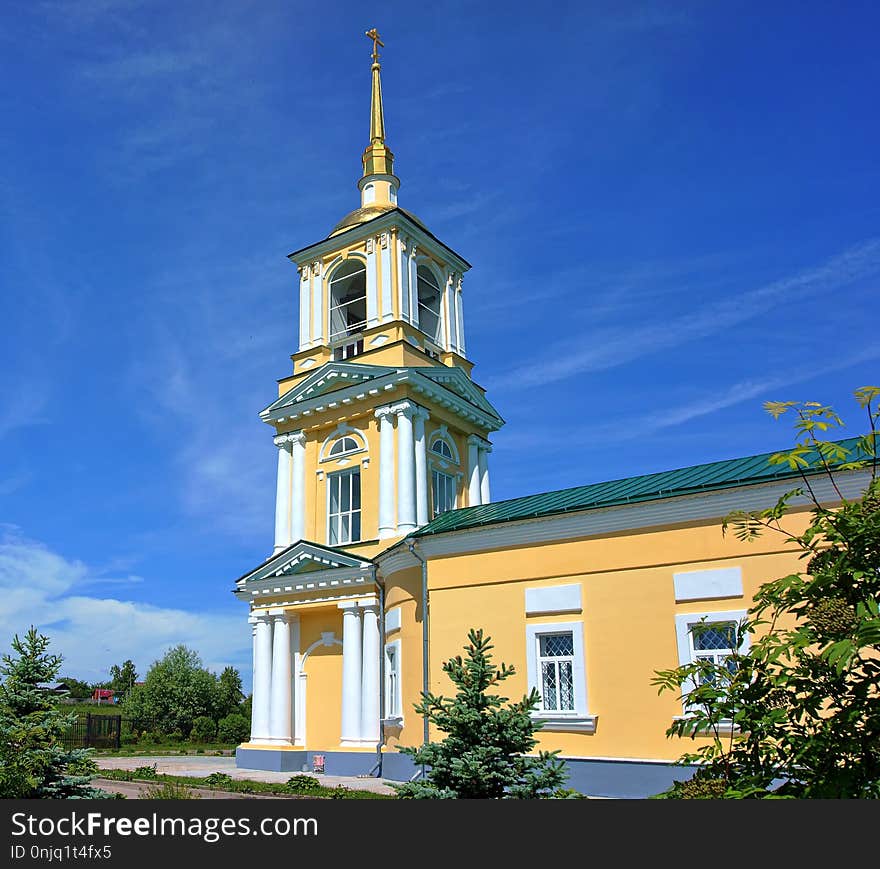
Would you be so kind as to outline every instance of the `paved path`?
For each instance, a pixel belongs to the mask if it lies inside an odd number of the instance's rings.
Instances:
[[[224,773],[235,779],[246,779],[263,782],[284,783],[295,773],[240,769],[235,766],[235,758],[227,757],[196,755],[176,756],[139,756],[113,757],[101,756],[96,758],[99,768],[132,770],[138,767],[156,765],[157,773],[191,777],[205,777],[214,772]],[[340,784],[352,789],[366,790],[386,794],[393,794],[394,790],[382,780],[371,777],[336,776],[307,773],[325,787],[335,787]]]

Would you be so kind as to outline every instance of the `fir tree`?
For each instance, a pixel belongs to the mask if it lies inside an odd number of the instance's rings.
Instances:
[[[12,642],[14,655],[5,655],[0,666],[0,748],[0,798],[90,798],[108,796],[89,784],[98,769],[86,749],[65,750],[62,745],[63,735],[76,719],[76,714],[67,715],[54,708],[52,696],[39,686],[55,679],[63,658],[47,653],[49,641],[32,626],[22,640],[16,635]]]
[[[556,758],[557,752],[542,751],[527,757],[537,744],[534,734],[541,724],[532,720],[531,713],[540,703],[540,696],[534,688],[518,702],[508,703],[508,698],[489,691],[515,673],[514,667],[502,663],[499,668],[492,661],[490,637],[484,637],[482,630],[470,629],[464,658],[459,655],[443,664],[443,669],[457,688],[456,693],[451,699],[425,692],[415,710],[448,736],[442,741],[399,750],[412,756],[416,764],[428,767],[425,779],[397,786],[398,797],[415,799],[494,798],[547,798],[557,794],[566,777],[563,763]]]

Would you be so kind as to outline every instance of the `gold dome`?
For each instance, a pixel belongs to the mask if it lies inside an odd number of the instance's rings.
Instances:
[[[426,228],[421,220],[411,213],[390,203],[383,203],[370,205],[356,209],[345,216],[334,228],[328,237],[336,235],[346,230],[367,222],[395,209],[400,211],[424,229]]]

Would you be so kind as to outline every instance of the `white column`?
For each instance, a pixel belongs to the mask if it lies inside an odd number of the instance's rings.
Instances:
[[[457,328],[459,351],[462,356],[466,356],[463,310],[462,282],[460,278],[456,287],[456,306]]]
[[[274,442],[278,449],[278,463],[276,497],[275,534],[274,552],[278,552],[290,545],[291,468],[291,456],[289,439],[288,435],[284,434],[274,438]]]
[[[480,445],[478,462],[479,466],[480,484],[480,498],[482,504],[487,504],[491,502],[488,463],[488,455],[492,450],[490,445],[485,443]]]
[[[418,407],[414,415],[416,498],[416,519],[418,527],[424,525],[429,521],[427,464],[425,430],[425,421],[429,418],[429,414],[424,408]]]
[[[378,309],[379,297],[378,293],[376,239],[372,238],[366,240],[366,293],[367,327],[378,325]]]
[[[380,713],[379,694],[380,689],[379,678],[380,635],[378,617],[378,602],[374,599],[370,601],[361,601],[363,613],[362,681],[361,720],[361,739],[366,742],[377,743],[379,739],[379,717]]]
[[[450,343],[451,349],[455,352],[460,352],[458,329],[458,288],[459,278],[455,273],[450,276],[451,285],[449,296],[449,313]]]
[[[414,326],[418,327],[419,323],[417,277],[417,266],[416,257],[417,249],[415,244],[412,244],[409,253],[409,280],[410,302],[411,321]]]
[[[469,506],[475,506],[481,504],[481,497],[478,453],[481,439],[474,435],[470,435],[467,440],[468,450],[468,463],[467,470],[468,476]]]
[[[253,677],[252,714],[251,742],[266,742],[270,736],[270,709],[272,654],[272,625],[268,616],[263,614],[253,617],[255,625],[255,644],[254,653],[255,665]]]
[[[324,308],[323,280],[321,274],[321,266],[320,262],[314,262],[311,269],[312,275],[311,289],[313,320],[313,325],[311,338],[313,343],[320,344],[324,339],[324,318],[323,314]]]
[[[375,410],[375,416],[379,419],[380,435],[379,462],[379,538],[384,539],[395,535],[396,529],[394,506],[394,443],[393,414],[389,406]]]
[[[385,231],[380,237],[380,243],[381,273],[380,277],[381,291],[381,320],[384,322],[393,319],[392,298],[392,259],[393,237]]]
[[[308,265],[303,265],[300,270],[301,274],[300,295],[300,321],[299,347],[301,350],[309,345],[311,336],[310,327],[311,306],[310,279],[310,271]]]
[[[292,456],[292,484],[290,542],[295,542],[304,538],[305,532],[305,435],[301,432],[288,435]]]
[[[408,239],[401,237],[399,239],[399,275],[400,295],[399,299],[400,313],[400,319],[406,322],[410,321],[410,279],[409,258],[407,250]]]
[[[415,462],[412,418],[415,407],[409,401],[393,407],[397,415],[397,465],[398,487],[397,510],[397,533],[408,533],[416,528]]]
[[[292,706],[291,687],[292,683],[291,660],[291,635],[289,618],[284,611],[271,611],[273,626],[270,714],[270,741],[276,744],[290,744],[292,735],[291,710]]]
[[[360,609],[355,601],[347,601],[337,604],[343,611],[343,644],[342,689],[341,744],[360,745],[362,657],[362,643]]]

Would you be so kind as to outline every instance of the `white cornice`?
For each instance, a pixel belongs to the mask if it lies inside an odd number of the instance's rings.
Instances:
[[[235,596],[241,600],[253,601],[255,606],[262,597],[324,589],[328,590],[352,586],[373,584],[372,568],[335,568],[328,570],[311,572],[307,574],[296,574],[272,576],[265,579],[248,582],[238,587],[234,592]]]
[[[394,209],[359,226],[323,240],[289,255],[289,259],[299,267],[332,253],[393,229],[404,232],[417,247],[426,250],[457,273],[462,274],[470,270],[470,264],[451,249],[431,235],[429,231],[421,227],[411,219],[401,209]]]

